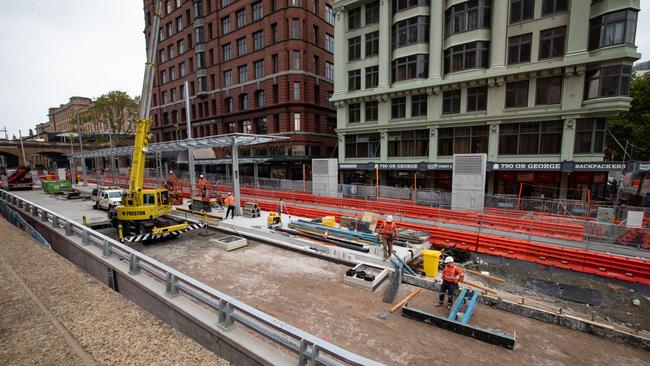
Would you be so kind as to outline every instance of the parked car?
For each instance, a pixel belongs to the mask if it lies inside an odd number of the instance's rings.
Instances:
[[[94,206],[93,207],[97,209],[101,208],[102,209],[109,210],[113,207],[121,205],[123,190],[119,189],[98,189]],[[93,197],[95,192],[93,190],[93,194],[90,195]]]

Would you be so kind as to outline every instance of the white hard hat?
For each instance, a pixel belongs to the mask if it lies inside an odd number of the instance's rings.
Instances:
[[[203,173],[202,175],[201,173],[200,178],[204,178]]]
[[[453,263],[454,261],[453,257],[449,256],[448,256],[444,259],[444,263],[446,264],[449,263]]]
[[[393,221],[393,217],[392,215],[388,215],[386,219],[387,222],[391,222]]]
[[[169,174],[173,174],[174,172],[170,170],[169,173]]]

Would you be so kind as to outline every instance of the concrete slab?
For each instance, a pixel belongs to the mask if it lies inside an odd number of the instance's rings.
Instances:
[[[217,238],[211,240],[218,248],[227,251],[232,251],[241,248],[246,247],[248,244],[247,239],[239,236],[230,235],[225,237]]]

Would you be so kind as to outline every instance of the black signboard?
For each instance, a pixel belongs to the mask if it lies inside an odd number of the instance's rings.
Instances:
[[[634,165],[634,172],[650,172],[650,162],[646,161],[642,162],[635,162]]]
[[[368,163],[339,163],[339,170],[373,170],[377,169],[382,170],[409,171],[445,170],[452,170],[454,164],[450,163],[428,163],[424,162],[416,163],[377,163],[372,162]]]
[[[562,163],[558,162],[557,163],[535,162],[487,162],[487,171],[562,171]]]
[[[573,162],[573,170],[576,171],[622,171],[626,169],[626,163],[622,162]]]

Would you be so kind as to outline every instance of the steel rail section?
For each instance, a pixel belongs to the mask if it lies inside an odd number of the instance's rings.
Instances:
[[[1,189],[0,198],[34,217],[40,217],[41,221],[50,223],[55,229],[64,229],[66,236],[78,235],[82,240],[82,245],[95,245],[102,249],[102,256],[107,258],[114,255],[128,261],[131,273],[135,274],[142,270],[164,282],[166,292],[170,295],[183,294],[217,311],[219,325],[226,330],[238,323],[260,335],[298,354],[298,365],[314,364],[329,365],[345,364],[378,366],[382,364],[344,349],[267,314],[235,298],[210,287],[199,281],[125,245],[105,235],[72,220]]]

